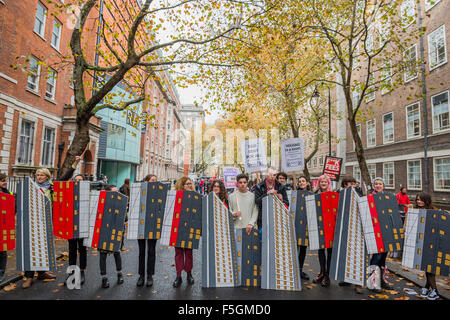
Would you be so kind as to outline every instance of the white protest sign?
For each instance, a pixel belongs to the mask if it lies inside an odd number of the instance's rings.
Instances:
[[[304,146],[302,138],[293,138],[289,139],[285,139],[280,141],[281,147],[281,157],[282,163],[281,167],[282,171],[287,172],[291,172],[300,171],[304,170]]]
[[[241,150],[245,171],[250,173],[258,171],[265,171],[267,168],[267,163],[266,150],[262,139],[258,138],[254,139],[245,140],[241,141]]]

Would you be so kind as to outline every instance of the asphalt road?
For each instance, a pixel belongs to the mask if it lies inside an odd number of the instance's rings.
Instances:
[[[174,248],[157,245],[156,268],[154,279],[154,285],[150,287],[136,287],[138,276],[138,250],[137,241],[126,240],[122,254],[123,272],[125,280],[124,284],[118,285],[113,255],[108,256],[107,267],[110,285],[108,289],[101,288],[101,278],[99,270],[99,255],[96,251],[89,249],[88,254],[88,265],[86,273],[86,281],[80,290],[70,290],[62,284],[66,277],[65,271],[68,265],[68,261],[58,261],[57,280],[46,282],[35,279],[32,287],[28,289],[22,289],[22,279],[16,283],[16,288],[9,291],[0,290],[0,300],[141,300],[282,300],[392,300],[396,299],[417,300],[422,298],[404,293],[402,289],[407,288],[420,292],[420,288],[405,280],[393,274],[389,274],[389,281],[394,287],[394,291],[376,294],[366,289],[363,294],[357,294],[352,286],[340,287],[336,281],[331,281],[331,285],[326,288],[312,283],[312,279],[319,271],[318,259],[315,251],[307,253],[304,270],[310,276],[310,280],[302,282],[302,292],[290,292],[239,287],[235,288],[201,288],[201,250],[194,250],[194,264],[193,275],[196,282],[192,285],[187,285],[186,275],[183,271],[183,284],[178,288],[173,288],[172,283],[176,275],[174,263]]]

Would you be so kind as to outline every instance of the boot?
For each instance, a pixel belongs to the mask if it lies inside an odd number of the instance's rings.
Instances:
[[[321,282],[321,286],[326,287],[328,287],[330,285],[330,281],[329,277],[327,273],[324,273],[324,276]]]
[[[43,273],[38,275],[37,278],[38,280],[53,279],[57,279],[55,278],[57,277],[49,272],[45,272]]]
[[[368,289],[377,292],[381,292],[380,277],[380,268],[376,265],[371,265],[369,268],[370,275],[367,281],[367,285]]]
[[[124,280],[123,276],[121,272],[118,272],[117,276],[118,278],[117,283],[119,284],[123,284]]]
[[[102,283],[101,287],[104,288],[109,288],[109,282],[107,277],[105,275],[102,279]]]
[[[173,287],[177,288],[178,287],[180,286],[182,282],[182,278],[181,277],[177,277],[173,283]]]
[[[0,270],[0,283],[4,281],[3,280],[5,279],[5,270]]]
[[[381,284],[381,288],[388,290],[392,290],[393,289],[389,282],[387,280],[386,275],[388,272],[387,268],[385,266],[380,268],[382,268]]]
[[[188,273],[187,276],[187,281],[189,285],[195,284],[194,283],[194,278],[193,278],[191,273]]]
[[[142,287],[144,284],[145,278],[143,276],[139,276],[139,278],[136,285],[139,287]]]
[[[85,282],[85,272],[83,269],[80,273],[80,283],[82,286]]]
[[[364,292],[363,287],[359,285],[355,285],[355,289],[354,287],[356,293],[359,294],[363,294]]]
[[[23,289],[26,289],[32,286],[33,282],[33,278],[27,278],[24,282],[22,286]]]
[[[313,283],[318,283],[322,281],[324,277],[324,273],[322,272],[320,273],[316,276],[317,277],[313,279]]]
[[[146,285],[147,287],[151,287],[153,284],[153,280],[152,275],[148,275],[150,276],[147,276],[147,280]]]
[[[306,273],[305,274],[301,268],[300,270],[300,275],[301,279],[305,280],[309,280],[310,279],[308,275]]]

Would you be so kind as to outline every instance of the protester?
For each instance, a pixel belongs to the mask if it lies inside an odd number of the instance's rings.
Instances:
[[[304,262],[306,257],[306,253],[307,247],[306,245],[300,245],[299,248],[299,253],[298,258],[299,262],[300,272],[301,279],[305,280],[309,280],[310,279],[308,275],[304,272],[303,271]],[[298,185],[297,190],[299,190],[310,191],[311,189],[310,183],[306,176],[302,175],[298,178]],[[306,215],[306,211],[304,214]]]
[[[255,195],[247,189],[248,185],[248,179],[247,175],[243,174],[239,174],[236,178],[238,186],[238,189],[236,190],[229,196],[230,210],[232,213],[234,220],[234,229],[241,229],[245,228],[248,235],[252,229],[257,228],[257,223],[258,211],[257,207],[255,203]]]
[[[109,288],[109,283],[107,275],[106,264],[107,257],[111,252],[103,249],[99,249],[100,253],[100,271],[102,278],[102,288]],[[117,276],[117,284],[123,284],[124,280],[122,273],[122,261],[120,251],[123,245],[123,236],[120,250],[118,252],[114,252],[113,254],[116,266]],[[118,188],[114,185],[108,185],[105,187],[105,191],[114,191],[119,192]]]
[[[403,213],[402,219],[404,223],[404,215],[407,213],[408,207],[412,207],[411,201],[410,200],[407,194],[407,190],[404,186],[400,188],[400,192],[396,195],[398,206],[399,204],[399,208]]]
[[[7,251],[0,251],[0,283],[4,280],[5,276],[7,261]],[[4,193],[12,195],[12,191],[11,193],[7,188],[7,178],[6,174],[0,173],[0,194]]]
[[[53,191],[53,185],[51,181],[51,176],[50,171],[46,168],[41,168],[36,171],[36,184],[49,200],[53,201],[52,197]],[[22,288],[25,289],[29,288],[33,284],[33,280],[35,271],[30,271],[24,270],[24,278],[25,280],[22,285]],[[37,279],[40,280],[51,279],[55,279],[56,276],[47,271],[38,271]]]
[[[128,178],[126,178],[123,185],[120,187],[119,191],[123,194],[127,196],[129,199],[130,195],[130,179]]]
[[[392,290],[392,288],[387,280],[386,276],[388,272],[386,265],[386,259],[389,252],[384,252],[378,253],[372,255],[370,262],[370,266],[378,266],[382,272],[380,282],[382,288],[388,290]],[[373,187],[374,189],[373,194],[384,192],[385,184],[383,178],[378,177],[373,180]],[[373,269],[372,274],[375,272]]]
[[[207,191],[209,192],[214,192],[225,205],[228,209],[229,207],[228,193],[227,192],[223,181],[217,179],[213,181],[210,187],[211,189]]]
[[[429,300],[435,300],[439,298],[439,294],[437,290],[436,282],[436,278],[434,273],[426,272],[426,282],[425,286],[421,290],[420,296]],[[424,192],[420,192],[415,199],[415,203],[414,207],[419,209],[439,210],[432,203],[432,198],[428,193]]]
[[[331,261],[332,252],[332,248],[326,248],[327,255],[325,257],[325,249],[318,249],[318,255],[320,267],[320,273],[313,279],[313,283],[321,283],[321,285],[326,287],[330,285],[329,272]],[[329,177],[325,175],[321,175],[318,179],[318,185],[316,191],[314,192],[318,194],[326,192],[331,192],[332,190],[331,181]]]
[[[281,184],[284,186],[285,186],[286,190],[293,190],[293,186],[288,182],[287,182],[288,177],[286,173],[282,172],[279,172],[276,176],[276,180]]]
[[[187,281],[190,285],[194,283],[194,279],[191,274],[193,265],[193,254],[192,249],[186,248],[181,248],[175,247],[175,263],[177,275],[176,279],[173,283],[173,287],[179,287],[182,282],[181,274],[183,270],[187,273]],[[175,190],[180,191],[194,191],[194,185],[191,179],[186,176],[184,176],[178,180],[175,186]]]
[[[267,170],[266,177],[261,183],[255,185],[254,190],[255,198],[255,202],[257,206],[258,210],[258,215],[257,224],[261,231],[262,229],[262,202],[263,198],[271,194],[277,197],[288,207],[289,205],[289,201],[287,196],[286,189],[283,185],[276,180],[276,170],[272,167]]]
[[[155,249],[157,241],[157,239],[138,239],[139,255],[138,266],[139,278],[136,285],[139,287],[143,286],[145,281],[145,274],[147,274],[147,279],[146,286],[150,288],[153,284],[153,277],[155,269],[156,253]],[[157,175],[149,174],[144,178],[144,182],[157,182]],[[147,272],[145,272],[145,257],[146,245],[147,247]]]

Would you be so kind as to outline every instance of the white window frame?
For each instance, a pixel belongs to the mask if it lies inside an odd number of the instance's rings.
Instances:
[[[447,101],[450,97],[449,96],[449,91],[447,90],[448,91],[444,91],[432,96],[431,98],[432,114],[432,129],[433,133],[444,132],[450,130],[450,124],[449,127],[445,129],[437,130],[435,126],[434,111],[434,107],[435,107],[433,103],[433,98],[442,94],[447,94]],[[448,102],[447,103],[448,107],[449,117],[450,118],[450,106]],[[450,121],[450,119],[448,120]]]
[[[366,123],[366,137],[367,147],[371,147],[376,146],[376,120],[374,119],[372,120],[367,120]],[[374,140],[374,144],[369,144],[369,123],[372,122],[374,123],[374,135],[375,139]]]
[[[371,180],[372,182],[377,176],[376,167],[376,163],[371,163],[373,164],[367,164],[368,170]],[[371,174],[371,170],[374,174],[372,176]]]
[[[395,139],[395,135],[394,114],[393,112],[388,112],[390,113],[383,114],[382,117],[383,140],[383,144],[393,143]],[[388,141],[385,140],[385,127],[384,116],[391,114],[392,114],[392,140]]]
[[[447,63],[447,56],[446,43],[445,28],[445,24],[437,28],[427,36],[428,46],[429,66],[430,71],[435,69]],[[443,32],[443,39],[445,56],[445,60],[434,65],[432,65],[432,52],[431,47],[432,49],[431,40],[432,42],[431,37],[438,32]]]
[[[434,182],[433,180],[434,185],[434,189],[435,191],[444,192],[450,192],[450,189],[443,189],[437,188],[437,182],[436,184],[437,179],[436,168],[436,160],[444,159],[448,158],[449,160],[450,158],[449,156],[446,156],[442,157],[437,157],[433,159],[433,172]]]
[[[48,68],[47,76],[46,80],[45,97],[47,99],[53,101],[55,100],[56,90],[56,85],[58,73],[53,69],[52,68]],[[48,91],[48,86],[50,85],[52,89],[52,91]],[[52,75],[54,76],[50,77],[50,73],[54,74]],[[51,82],[49,81],[54,80]]]
[[[441,0],[425,0],[425,11],[427,11],[431,9],[438,4]]]
[[[361,172],[359,166],[360,165],[354,165],[353,168],[353,177],[359,182],[361,182]]]
[[[30,59],[28,73],[31,73],[31,63],[32,59],[36,61],[37,69],[37,73],[35,77],[35,82],[30,82],[30,77],[33,77],[30,75],[28,75],[27,80],[27,90],[29,90],[33,92],[38,93],[39,89],[40,76],[41,70],[41,66],[39,63],[39,59],[33,56],[31,56]],[[32,84],[35,86],[35,89],[30,88],[29,85]]]
[[[62,24],[59,20],[55,18],[53,24],[51,39],[51,46],[57,50],[58,52],[60,48],[61,37],[63,24],[62,26]],[[53,44],[53,40],[54,34],[57,38],[57,44],[55,45]],[[59,28],[58,29],[58,34],[55,33],[55,27]],[[59,27],[56,26],[59,24]]]
[[[383,163],[383,178],[385,181],[385,188],[388,189],[395,189],[395,162],[385,162],[387,163]],[[387,181],[389,180],[387,179],[386,178],[386,170],[385,166],[388,165],[392,165],[392,174],[393,176],[392,181],[392,185],[388,185]]]
[[[43,166],[53,166],[54,164],[55,156],[56,134],[57,130],[55,127],[47,125],[44,124],[42,132],[42,136],[41,153],[40,165]],[[44,140],[45,136],[45,132],[46,128],[53,131],[53,144],[51,147],[50,155],[51,159],[49,164],[43,162],[44,152],[44,144],[46,141]]]
[[[415,21],[416,8],[415,7],[415,0],[406,0],[402,2],[400,9],[400,17],[402,21],[402,26],[403,28],[407,28],[412,25]],[[412,21],[407,24],[405,24],[404,17],[404,12],[406,8],[407,10],[407,4],[408,6],[408,7],[412,7],[414,18]]]
[[[365,45],[366,49],[369,54],[372,54],[374,47],[374,38],[373,33],[368,33],[366,38],[365,41]]]
[[[409,71],[404,72],[404,83],[407,83],[417,78],[418,76],[417,64],[418,58],[417,48],[417,44],[414,44],[406,50],[405,51],[403,57],[404,55],[404,60],[406,56],[406,52],[410,51],[410,49],[414,48],[415,54],[415,58],[416,70],[415,75],[408,78],[408,75]],[[409,56],[408,54],[408,61],[410,61]]]
[[[386,68],[382,70],[382,84],[383,86],[381,90],[381,94],[383,95],[388,93],[392,91],[393,87],[392,80],[392,61],[389,59],[390,60],[386,61]],[[388,82],[389,82],[389,85],[388,86],[384,85]]]
[[[407,189],[410,190],[422,190],[422,160],[420,159],[415,159],[413,160],[407,160]],[[409,174],[410,174],[409,169],[409,163],[412,162],[416,162],[418,161],[419,163],[419,168],[420,186],[418,187],[413,187],[410,185]]]
[[[365,102],[367,103],[372,101],[375,100],[375,88],[373,84],[374,82],[374,77],[372,73],[369,77],[368,85],[366,90],[365,97]],[[372,92],[367,92],[370,91]]]
[[[40,1],[38,1],[35,13],[35,18],[33,27],[33,31],[41,37],[44,38],[45,34],[46,23],[46,19],[48,11],[47,7],[43,5]],[[44,12],[43,17],[43,21],[39,20],[37,15],[39,6],[40,6],[43,8]],[[42,25],[40,32],[36,31],[36,20],[38,20]]]
[[[405,116],[406,126],[406,136],[407,140],[410,139],[417,138],[422,136],[421,125],[421,117],[420,112],[421,108],[420,106],[420,102],[415,102],[415,103],[408,105],[405,108],[405,112],[406,118]],[[408,131],[408,124],[409,126],[408,117],[408,108],[415,106],[417,105],[418,106],[418,110],[419,118],[418,116],[419,124],[419,134],[415,136],[409,136]]]
[[[33,166],[34,156],[36,129],[36,121],[26,118],[20,118],[18,130],[17,148],[16,155],[16,164],[20,165]],[[27,122],[31,123],[31,127],[32,133],[30,139],[30,144],[28,148],[29,154],[29,159],[31,159],[27,162],[19,161],[20,150],[21,142],[21,132],[22,126],[24,121]]]

